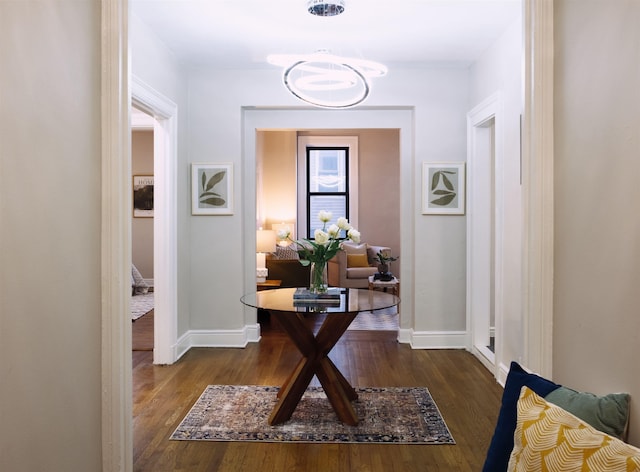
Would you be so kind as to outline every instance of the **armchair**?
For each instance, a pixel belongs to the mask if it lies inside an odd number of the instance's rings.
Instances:
[[[378,272],[377,265],[375,258],[376,254],[381,251],[385,254],[391,255],[390,247],[370,245],[366,243],[356,244],[350,241],[346,241],[341,244],[341,249],[333,259],[328,262],[328,281],[330,286],[335,286],[349,288],[368,288],[368,278]]]

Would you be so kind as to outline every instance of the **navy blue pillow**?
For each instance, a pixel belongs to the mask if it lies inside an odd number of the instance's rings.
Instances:
[[[526,386],[542,397],[557,389],[561,386],[537,375],[526,372],[518,363],[512,362],[505,384],[499,416],[492,440],[489,447],[482,472],[501,472],[507,470],[510,455],[514,446],[514,436],[517,420],[517,403],[522,387]]]

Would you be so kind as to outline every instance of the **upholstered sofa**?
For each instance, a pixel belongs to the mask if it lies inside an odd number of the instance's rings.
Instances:
[[[280,287],[284,288],[299,287],[306,287],[309,285],[310,271],[310,267],[301,265],[297,252],[291,248],[285,248],[277,246],[276,253],[267,256],[266,261],[266,267],[268,270],[268,279],[275,280],[281,280]]]
[[[351,241],[346,241],[341,244],[341,249],[333,259],[328,262],[328,282],[330,286],[344,287],[349,288],[368,288],[368,278],[378,272],[375,256],[380,250],[384,254],[391,256],[391,250],[389,247],[372,245],[365,243],[356,244]]]

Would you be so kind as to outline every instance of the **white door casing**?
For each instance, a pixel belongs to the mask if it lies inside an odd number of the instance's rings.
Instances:
[[[504,222],[503,214],[504,204],[503,146],[504,140],[503,116],[501,95],[497,92],[486,99],[467,114],[468,153],[467,160],[468,178],[467,201],[467,325],[470,330],[470,350],[496,376],[496,365],[500,364],[500,353],[504,299],[502,288],[503,244]],[[493,309],[495,316],[495,351],[491,352],[487,347],[489,343],[490,314]]]
[[[154,364],[172,364],[178,359],[177,344],[177,191],[177,105],[134,76],[131,82],[131,95],[132,103],[154,117]]]

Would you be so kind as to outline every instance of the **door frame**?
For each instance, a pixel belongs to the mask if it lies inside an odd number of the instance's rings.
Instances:
[[[154,284],[154,341],[153,360],[154,364],[172,364],[178,359],[177,344],[177,167],[177,105],[135,76],[131,79],[131,102],[138,108],[153,116],[154,120]]]
[[[129,313],[129,296],[125,288],[130,282],[131,258],[130,223],[131,204],[129,107],[128,0],[102,0],[101,5],[101,35],[102,193],[102,336],[101,392],[102,398],[102,470],[107,471],[129,471],[133,469],[131,333],[130,321],[122,313]],[[554,1],[523,0],[524,38],[524,78],[523,151],[524,225],[523,284],[524,288],[523,321],[524,362],[530,368],[549,378],[552,373],[553,267],[553,16]]]
[[[504,305],[503,281],[504,235],[503,211],[504,205],[504,184],[503,177],[504,153],[503,149],[504,137],[502,100],[501,93],[497,92],[487,98],[467,114],[467,160],[468,174],[467,209],[467,325],[470,329],[470,351],[497,377],[497,368],[501,363],[501,340]],[[487,348],[490,324],[491,297],[493,296],[495,337],[494,353]],[[493,270],[493,287],[485,275]],[[490,123],[494,124],[494,133],[491,137]],[[487,212],[493,216],[487,221]],[[489,187],[491,195],[486,194]]]

